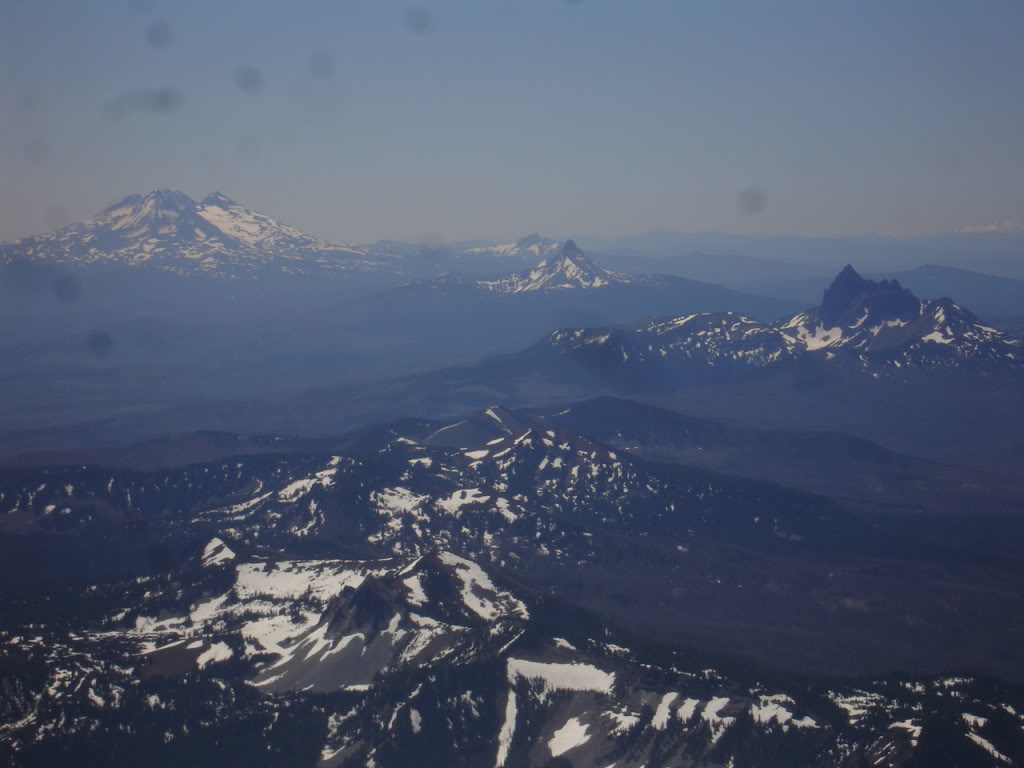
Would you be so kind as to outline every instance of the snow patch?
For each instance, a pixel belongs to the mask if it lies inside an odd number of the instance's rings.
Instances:
[[[912,746],[916,747],[922,730],[922,726],[915,725],[912,719],[908,719],[906,720],[892,723],[889,727],[890,729],[894,728],[904,730],[909,734]]]
[[[676,716],[681,722],[685,723],[692,719],[701,701],[697,699],[686,698],[676,711]]]
[[[201,565],[204,567],[211,567],[235,559],[236,555],[220,538],[216,537],[210,540],[204,549],[201,558]]]
[[[497,768],[501,768],[505,765],[508,755],[515,729],[517,714],[516,698],[514,691],[509,689],[505,712],[505,718],[500,730],[498,739],[499,743],[495,766]]]
[[[652,720],[652,726],[658,730],[664,730],[667,726],[671,712],[671,704],[678,698],[679,694],[674,692],[664,694],[656,710]]]
[[[987,752],[996,759],[1007,764],[1012,764],[1012,760],[1008,757],[997,750],[991,742],[975,733],[967,733],[967,737],[976,744]]]
[[[711,743],[714,744],[737,719],[731,716],[721,716],[719,713],[730,701],[728,697],[713,697],[706,705],[701,715],[702,719],[707,722],[712,732],[712,736]]]
[[[812,351],[838,344],[842,338],[842,330],[839,326],[827,329],[820,325],[810,331],[804,326],[797,327],[797,335],[800,340],[808,351]]]
[[[557,757],[589,741],[588,726],[582,723],[579,718],[574,717],[569,719],[559,730],[555,731],[548,743],[548,747],[553,757]]]
[[[415,606],[424,606],[428,601],[428,597],[423,587],[421,579],[421,574],[416,574],[403,580],[403,583],[409,591],[409,595],[406,601]]]
[[[605,672],[592,665],[577,663],[544,663],[512,658],[507,660],[507,673],[509,680],[513,682],[518,676],[530,680],[538,680],[543,682],[545,695],[558,690],[591,691],[610,695],[614,684],[615,677],[614,673]]]
[[[461,516],[461,507],[472,504],[479,504],[487,502],[491,496],[482,494],[478,488],[457,490],[445,498],[436,500],[435,503],[441,510],[456,517]]]
[[[197,657],[196,662],[198,668],[203,669],[210,663],[229,660],[234,655],[232,650],[225,642],[219,642],[212,645]]]
[[[462,582],[462,598],[465,605],[482,618],[489,621],[510,613],[516,614],[523,618],[529,617],[526,607],[522,602],[497,589],[487,574],[475,563],[444,551],[438,556],[447,565],[452,566],[455,573]]]

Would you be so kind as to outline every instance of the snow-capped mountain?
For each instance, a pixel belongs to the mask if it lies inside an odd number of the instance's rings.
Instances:
[[[674,278],[657,278],[649,276],[636,276],[615,272],[601,267],[586,256],[572,240],[567,240],[538,261],[530,269],[490,279],[479,279],[457,272],[414,283],[414,287],[438,290],[460,289],[495,295],[539,295],[585,289],[611,288],[630,285],[659,286],[666,281],[671,282]],[[688,282],[678,279],[680,283]]]
[[[737,292],[718,286],[666,275],[621,273],[601,266],[585,255],[572,240],[567,240],[527,270],[489,279],[479,279],[460,273],[452,273],[415,283],[405,288],[438,292],[458,290],[467,296],[473,292],[487,296],[511,296],[525,298],[550,298],[565,307],[565,302],[594,300],[605,312],[620,315],[627,310],[632,317],[660,312],[662,307],[685,304],[701,308],[731,305],[749,306],[751,311],[765,314],[780,313],[785,303]]]
[[[179,191],[160,189],[144,195],[131,195],[86,222],[73,224],[51,234],[31,237],[9,245],[1,252],[6,262],[22,259],[47,263],[102,263],[149,267],[182,274],[237,276],[267,272],[310,274],[388,270],[393,268],[388,260],[359,247],[332,244],[307,235],[237,203],[217,192],[197,202]]]
[[[531,270],[490,281],[477,281],[475,285],[490,291],[509,294],[543,291],[558,291],[570,289],[597,288],[614,285],[624,285],[634,282],[634,277],[610,271],[599,266],[585,256],[572,240],[567,240],[556,253],[546,256]]]
[[[775,323],[764,323],[736,313],[696,313],[653,320],[625,327],[563,329],[555,331],[541,345],[560,354],[578,356],[592,364],[656,365],[665,368],[683,365],[689,370],[717,368],[721,370],[763,369],[804,358],[854,361],[867,368],[950,367],[965,365],[992,365],[1002,367],[1019,367],[1024,359],[1024,341],[987,325],[950,299],[920,300],[893,280],[877,282],[863,279],[848,265],[825,292],[821,306]]]
[[[548,238],[544,238],[537,234],[532,234],[519,239],[513,243],[467,248],[462,252],[467,257],[500,259],[506,261],[522,261],[531,262],[557,254],[561,247],[561,242]]]
[[[781,331],[797,345],[808,351],[823,349],[849,351],[886,365],[955,365],[972,361],[1017,366],[1022,362],[1020,339],[986,325],[973,314],[948,298],[921,300],[894,280],[873,281],[862,278],[851,266],[846,266],[825,293],[820,307],[795,316],[780,326]]]

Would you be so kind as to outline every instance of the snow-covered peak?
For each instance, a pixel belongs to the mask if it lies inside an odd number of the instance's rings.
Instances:
[[[178,219],[194,211],[196,204],[190,197],[176,190],[158,189],[143,195],[132,195],[109,207],[90,222],[93,229],[103,228],[119,233],[128,238],[139,238],[146,235],[168,234],[175,231],[178,225]]]
[[[329,244],[243,206],[218,191],[198,202],[176,190],[160,189],[144,194],[130,195],[85,222],[73,224],[51,234],[26,238],[3,252],[6,259],[62,263],[103,263],[150,267],[182,274],[199,273],[236,276],[266,270],[304,274],[392,269],[391,261],[362,248]]]
[[[811,352],[819,350],[849,350],[861,355],[872,353],[883,356],[893,364],[925,364],[955,365],[970,359],[1016,365],[1022,346],[1019,340],[986,325],[969,311],[950,299],[921,300],[894,280],[871,281],[863,278],[850,266],[846,266],[825,292],[821,306],[796,315],[779,325],[779,330],[797,345]]]
[[[578,247],[572,239],[567,239],[559,250],[559,258],[567,259],[577,261],[585,261],[585,257],[582,250]]]
[[[206,196],[201,202],[200,205],[205,206],[210,206],[233,207],[239,204],[219,191],[216,191]]]
[[[479,286],[498,293],[516,293],[602,287],[615,284],[625,284],[635,281],[631,276],[607,270],[588,259],[572,240],[567,240],[557,252],[540,260],[532,270],[491,281],[478,281]]]
[[[240,205],[218,191],[205,198],[198,208],[198,214],[224,234],[249,247],[262,250],[283,248],[290,251],[299,249],[320,250],[329,246],[326,242],[308,236],[293,228],[280,223],[270,217]]]

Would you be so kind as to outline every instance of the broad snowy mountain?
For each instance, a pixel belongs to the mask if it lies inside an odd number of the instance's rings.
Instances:
[[[237,203],[217,192],[197,202],[179,191],[160,189],[144,195],[131,195],[86,222],[73,224],[52,234],[30,237],[7,246],[0,253],[6,262],[21,260],[60,264],[101,263],[149,267],[181,274],[204,274],[235,277],[266,272],[317,274],[395,269],[389,260],[364,248],[332,244],[307,235]]]

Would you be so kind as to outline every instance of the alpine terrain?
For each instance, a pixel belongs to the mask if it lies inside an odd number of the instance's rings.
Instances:
[[[73,224],[51,234],[32,237],[0,247],[0,257],[6,262],[24,261],[48,264],[98,263],[143,266],[180,274],[205,274],[221,277],[240,277],[262,272],[313,274],[394,269],[392,264],[363,248],[332,244],[310,236],[245,207],[217,191],[198,202],[177,190],[160,189],[144,194],[131,195],[84,222]]]

